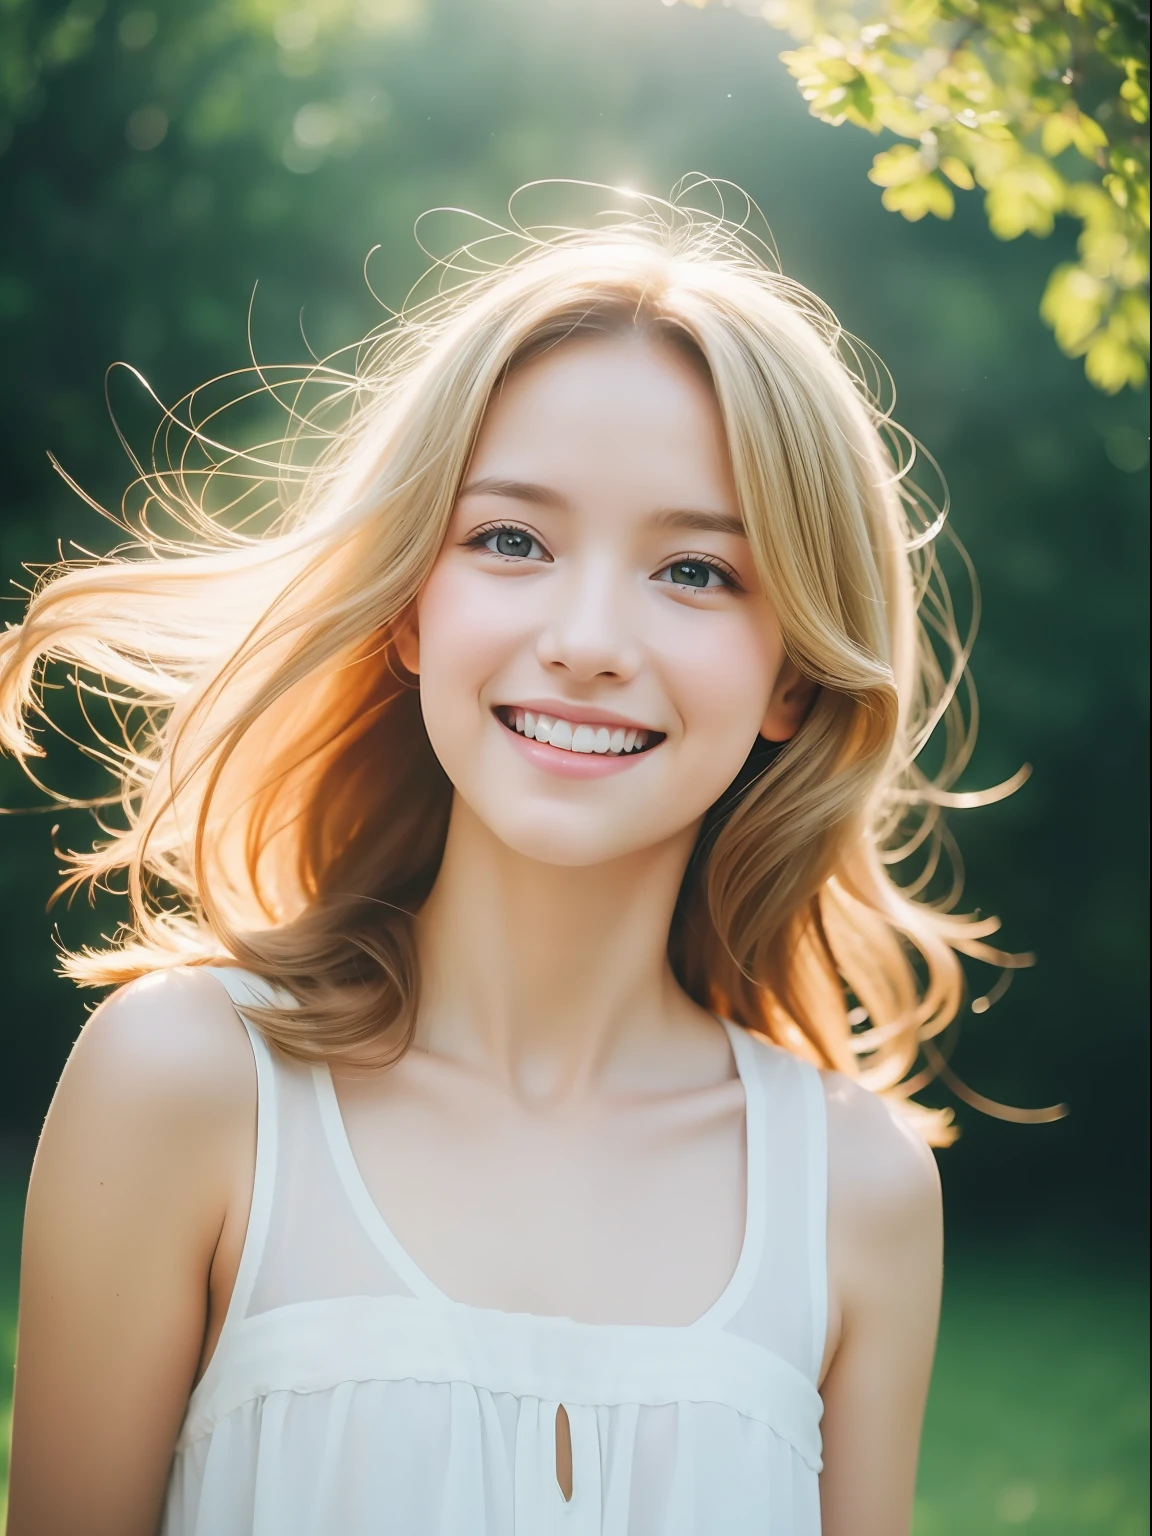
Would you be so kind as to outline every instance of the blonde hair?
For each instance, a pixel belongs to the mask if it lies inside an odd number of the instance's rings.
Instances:
[[[789,656],[819,689],[797,736],[778,750],[756,749],[738,782],[709,816],[686,875],[668,945],[675,974],[692,997],[789,1048],[900,1100],[933,1142],[950,1140],[949,1115],[908,1102],[942,1062],[923,1055],[958,1012],[964,991],[959,953],[1011,965],[985,943],[997,920],[955,914],[957,883],[943,900],[925,897],[946,840],[939,813],[971,751],[973,714],[963,701],[970,637],[960,636],[933,547],[945,520],[910,484],[902,441],[863,384],[861,362],[824,306],[765,262],[744,229],[684,205],[647,199],[593,231],[512,229],[512,255],[488,265],[483,241],[439,267],[451,277],[373,333],[347,372],[320,365],[307,379],[324,397],[313,409],[294,395],[287,453],[230,453],[194,416],[187,431],[204,458],[140,472],[145,502],[129,547],[106,558],[63,562],[41,576],[23,623],[0,636],[0,743],[24,761],[41,753],[29,717],[43,716],[45,664],[63,662],[118,721],[99,747],[117,780],[123,821],[88,851],[71,853],[64,888],[126,870],[131,920],[109,948],[68,955],[65,970],[80,983],[106,986],[174,965],[232,959],[284,986],[298,1005],[258,1013],[266,1037],[297,1059],[394,1059],[410,1041],[418,999],[412,920],[437,877],[452,789],[433,754],[391,633],[433,566],[491,393],[512,368],[572,335],[633,329],[688,349],[707,366],[724,420],[740,502],[759,573],[778,610]],[[945,760],[930,779],[916,761],[939,729]],[[240,488],[229,507],[210,505],[225,474]],[[899,885],[893,870],[908,859],[919,872]],[[252,532],[254,496],[266,526]]]

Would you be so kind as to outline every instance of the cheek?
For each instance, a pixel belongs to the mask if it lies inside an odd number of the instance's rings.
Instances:
[[[500,583],[480,580],[450,559],[434,568],[417,602],[420,643],[420,686],[426,717],[430,715],[439,720],[446,710],[457,711],[475,703],[479,691],[517,645],[516,605],[501,600]]]
[[[690,644],[686,637],[666,651],[674,701],[688,737],[715,751],[726,745],[738,754],[746,753],[762,725],[783,656],[783,647],[769,613],[749,613],[742,610],[717,616],[707,625],[694,626]]]

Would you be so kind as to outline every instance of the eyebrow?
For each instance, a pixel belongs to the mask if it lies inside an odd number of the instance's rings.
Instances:
[[[566,509],[569,505],[567,499],[559,492],[543,485],[498,477],[485,477],[469,483],[459,493],[461,497],[472,495],[493,495],[559,509]]]
[[[737,514],[688,508],[661,508],[651,515],[650,521],[659,527],[679,531],[713,532],[747,538],[747,532],[742,520]],[[561,492],[541,484],[492,476],[472,481],[461,490],[460,496],[477,495],[491,495],[566,511],[570,503]]]
[[[652,519],[658,526],[676,530],[711,532],[747,537],[747,531],[741,518],[735,514],[693,509],[668,508],[659,510]]]

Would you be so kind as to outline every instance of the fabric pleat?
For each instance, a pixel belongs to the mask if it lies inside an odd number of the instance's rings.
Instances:
[[[278,1393],[247,1403],[179,1454],[169,1486],[164,1536],[406,1536],[714,1536],[818,1536],[817,1479],[793,1449],[767,1428],[717,1405],[683,1404],[644,1410],[628,1404],[608,1410],[576,1406],[567,1409],[572,1437],[572,1500],[565,1502],[555,1475],[555,1401],[519,1400],[510,1419],[491,1394],[464,1383],[427,1385],[404,1382],[343,1384],[322,1393]],[[661,1423],[649,1444],[637,1430],[647,1413],[672,1422],[670,1437]]]

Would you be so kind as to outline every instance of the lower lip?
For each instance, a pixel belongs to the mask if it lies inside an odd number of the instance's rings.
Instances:
[[[523,757],[534,766],[557,776],[575,779],[593,779],[612,775],[626,770],[652,754],[656,746],[643,752],[617,755],[576,752],[560,749],[524,736],[506,726],[496,717],[503,731]]]

